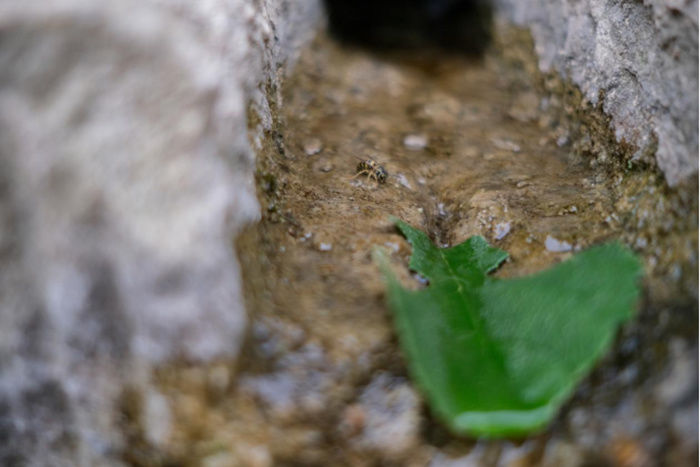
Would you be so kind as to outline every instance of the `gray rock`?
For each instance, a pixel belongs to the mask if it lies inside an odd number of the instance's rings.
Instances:
[[[400,457],[410,451],[419,441],[420,419],[420,400],[414,389],[403,378],[396,378],[382,372],[373,377],[370,383],[363,391],[359,399],[359,405],[362,409],[364,414],[364,426],[361,434],[355,444],[362,449],[373,449],[389,457]]]
[[[235,359],[246,323],[240,287],[240,268],[232,251],[232,238],[241,227],[259,216],[252,178],[253,159],[247,140],[246,107],[250,99],[262,103],[259,82],[276,82],[297,49],[312,34],[320,12],[316,1],[297,6],[282,2],[242,0],[183,1],[111,1],[63,0],[46,3],[11,1],[0,5],[0,310],[0,465],[120,465],[120,415],[115,405],[126,388],[141,394],[146,412],[160,414],[145,431],[158,442],[168,435],[168,407],[149,382],[152,367],[173,360]]]
[[[547,251],[554,252],[564,252],[571,251],[572,246],[569,242],[559,240],[555,238],[550,235],[548,235],[545,240],[545,247]]]
[[[587,99],[594,104],[598,103],[600,91],[604,91],[603,109],[611,117],[616,137],[637,146],[639,155],[652,143],[654,134],[658,140],[656,159],[671,186],[696,174],[698,169],[698,23],[698,0],[648,0],[632,2],[620,0],[605,1],[601,0],[497,0],[501,17],[529,27],[534,37],[541,70],[555,70],[579,86]]]

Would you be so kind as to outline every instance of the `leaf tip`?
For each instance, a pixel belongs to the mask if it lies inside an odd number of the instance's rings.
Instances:
[[[406,236],[415,229],[409,224],[402,220],[396,217],[392,216],[391,215],[390,219],[392,222],[399,230],[401,232]]]

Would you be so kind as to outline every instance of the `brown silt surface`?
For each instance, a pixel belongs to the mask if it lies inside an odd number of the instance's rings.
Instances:
[[[411,248],[391,223],[393,215],[427,232],[436,244],[450,247],[478,234],[511,255],[495,275],[506,278],[540,271],[592,245],[616,238],[635,246],[620,209],[626,188],[639,195],[642,181],[620,185],[617,174],[578,153],[551,97],[543,93],[532,57],[495,48],[480,60],[436,53],[376,54],[335,43],[323,35],[303,54],[283,90],[266,90],[275,117],[272,127],[260,133],[254,109],[250,110],[252,143],[257,155],[257,180],[262,219],[237,240],[251,321],[250,332],[237,368],[163,372],[163,390],[182,401],[175,408],[180,440],[171,444],[171,459],[192,464],[218,459],[236,465],[301,465],[398,466],[449,465],[450,459],[471,459],[484,465],[584,465],[556,460],[575,459],[595,465],[625,465],[630,458],[639,465],[676,454],[682,463],[698,449],[670,435],[673,417],[655,395],[673,352],[687,353],[696,345],[697,321],[685,304],[693,299],[665,300],[665,276],[652,268],[677,261],[657,255],[645,244],[638,248],[652,277],[646,285],[647,296],[663,298],[645,302],[645,311],[623,331],[613,352],[585,382],[549,430],[526,440],[480,441],[451,436],[431,414],[409,376],[395,335],[380,273],[371,256],[373,248],[384,248],[406,287],[426,286],[407,266]],[[217,374],[234,375],[220,390],[212,389]],[[369,160],[372,169],[358,175],[358,163]],[[667,249],[673,256],[683,248]]]

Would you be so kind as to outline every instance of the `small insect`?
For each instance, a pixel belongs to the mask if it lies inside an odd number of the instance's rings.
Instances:
[[[366,159],[359,162],[356,168],[356,174],[353,178],[362,175],[367,175],[367,180],[373,179],[380,183],[385,183],[388,176],[388,172],[380,164],[375,161],[371,159]]]

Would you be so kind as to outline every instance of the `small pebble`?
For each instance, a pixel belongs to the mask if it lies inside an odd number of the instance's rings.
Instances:
[[[578,209],[575,205],[571,205],[562,209],[558,212],[558,215],[563,216],[569,214],[573,214],[577,213]]]
[[[427,284],[429,283],[428,279],[421,275],[417,273],[415,273],[412,275],[419,283],[423,284]]]
[[[503,139],[493,138],[492,142],[497,148],[514,152],[520,152],[521,149],[520,146],[512,141]]]
[[[399,248],[399,246],[397,243],[391,242],[385,242],[384,245],[391,249],[394,252],[398,252]]]
[[[403,143],[405,147],[411,150],[420,150],[424,149],[427,145],[428,141],[426,136],[421,134],[411,134],[404,137]]]
[[[565,241],[558,240],[553,237],[548,235],[545,241],[545,247],[548,251],[553,252],[564,252],[571,251],[572,245]]]
[[[511,227],[510,222],[502,222],[504,223],[500,223],[495,226],[495,237],[493,237],[497,240],[500,240],[506,236],[510,231]]]
[[[399,173],[396,177],[399,183],[406,188],[410,190],[412,188],[406,177],[403,174]]]
[[[319,246],[319,250],[322,251],[330,251],[332,248],[332,244],[322,243]]]
[[[641,236],[637,238],[635,242],[635,247],[639,249],[641,249],[645,248],[648,244],[648,242],[646,238]]]
[[[319,153],[322,151],[323,147],[321,140],[317,138],[314,138],[307,141],[303,144],[303,149],[307,156],[311,156]]]
[[[333,164],[328,161],[323,159],[324,158],[320,158],[315,161],[312,166],[313,170],[322,172],[326,173],[331,171],[334,167]]]

